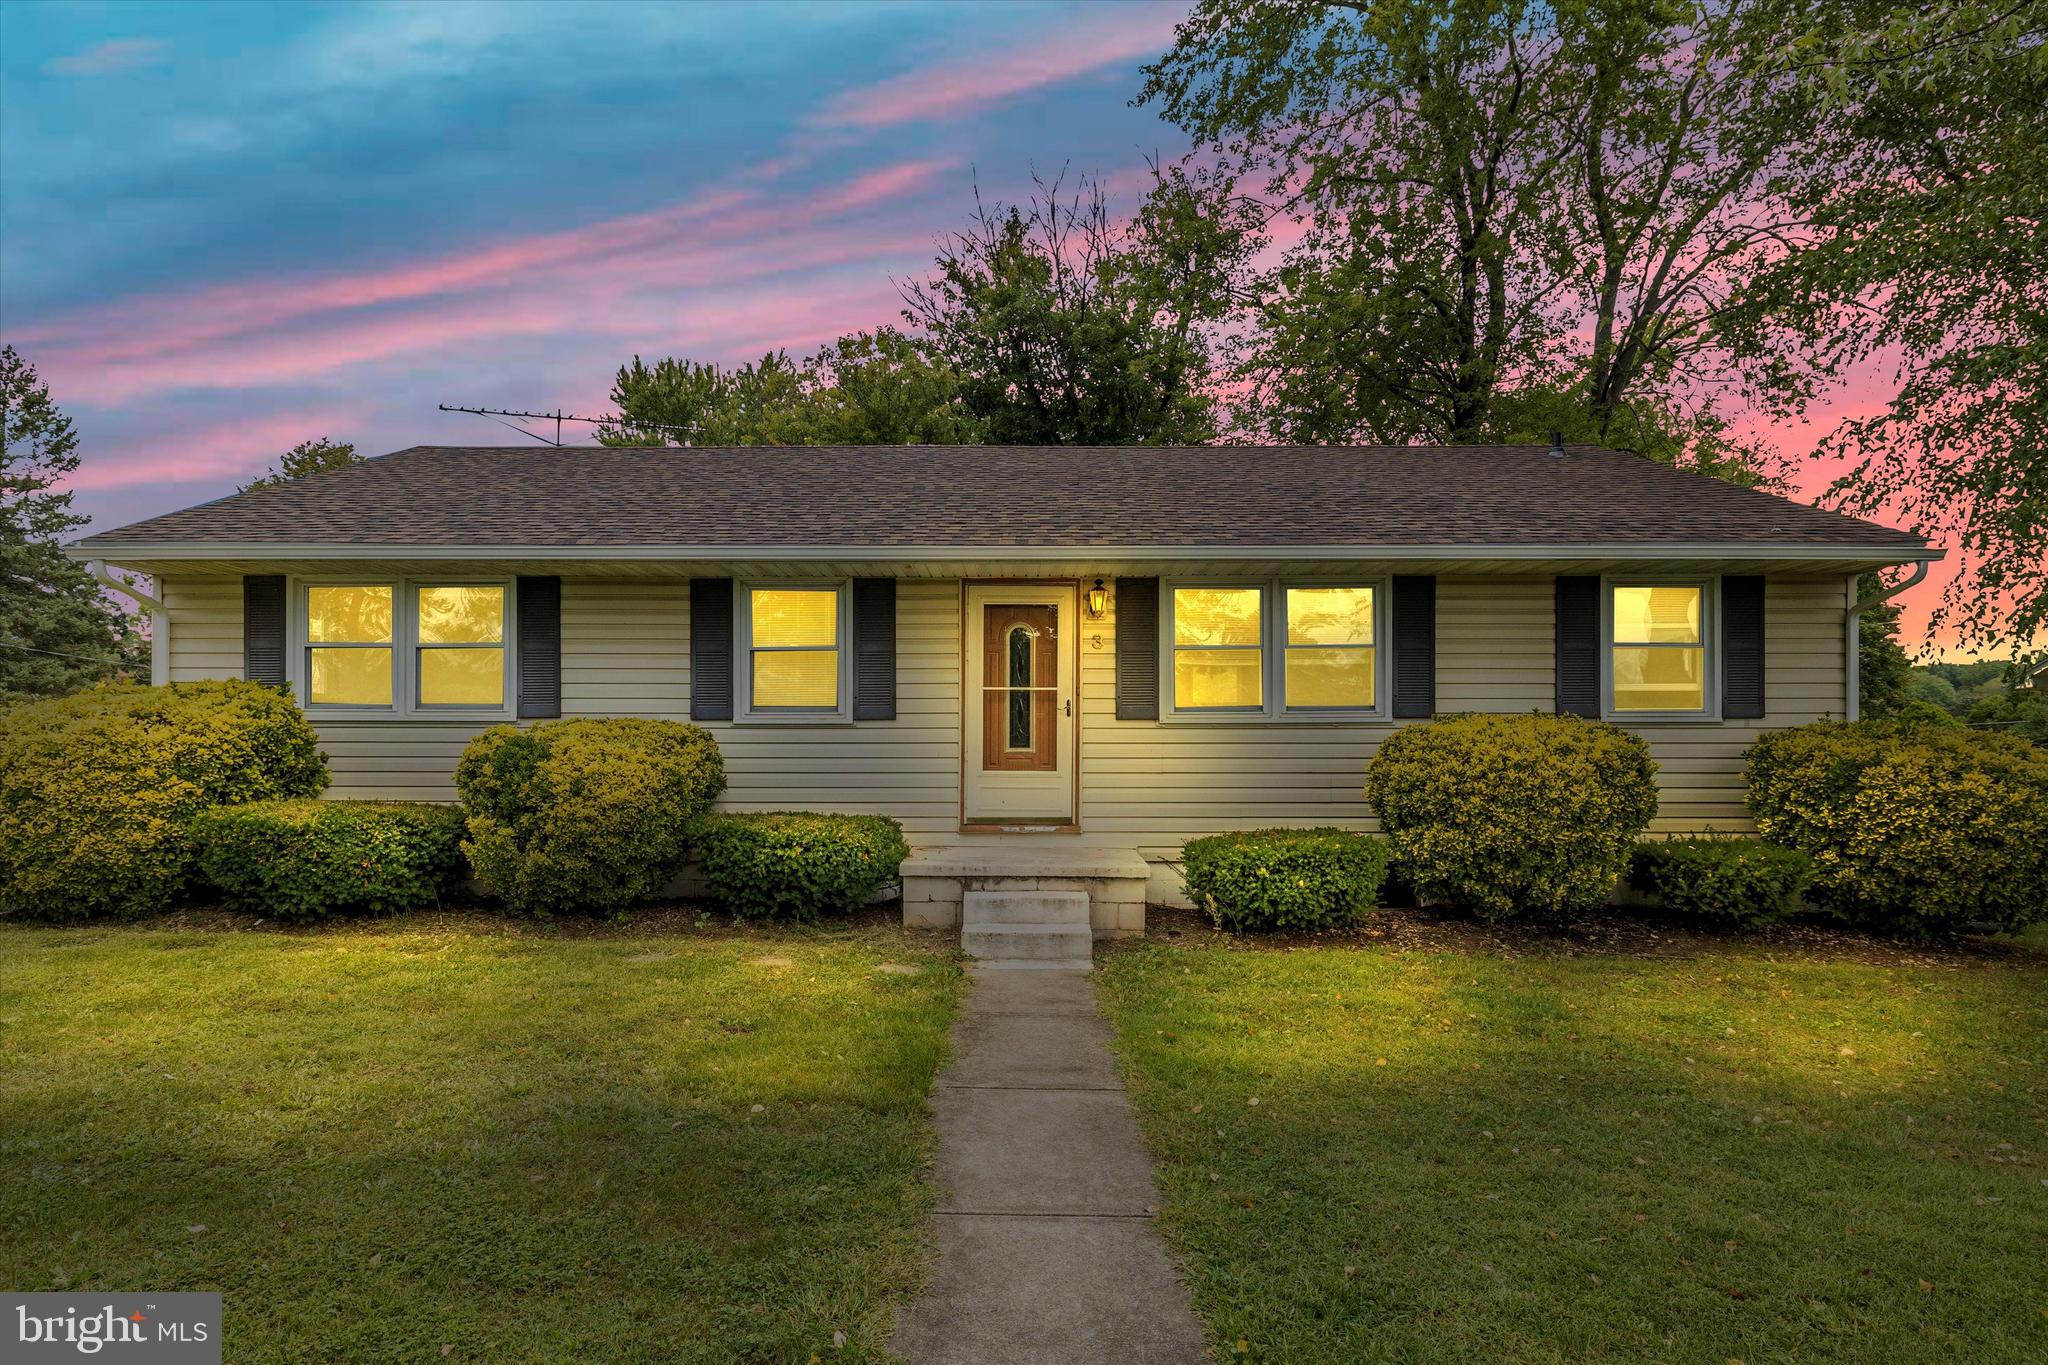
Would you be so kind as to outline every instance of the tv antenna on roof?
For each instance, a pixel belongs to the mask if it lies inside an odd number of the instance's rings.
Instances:
[[[562,423],[568,422],[616,426],[630,430],[687,431],[686,427],[675,424],[628,421],[616,416],[590,417],[567,414],[559,408],[553,412],[533,412],[442,404],[436,404],[440,411],[485,416],[525,436],[558,447],[562,445]],[[552,420],[555,424],[555,434],[552,441],[542,434],[517,425],[505,418]]]

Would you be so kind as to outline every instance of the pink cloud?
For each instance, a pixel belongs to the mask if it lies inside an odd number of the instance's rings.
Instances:
[[[135,300],[72,314],[28,330],[23,339],[30,344],[70,348],[78,361],[119,362],[188,349],[201,342],[275,326],[311,315],[416,300],[511,283],[552,268],[582,268],[635,251],[672,251],[694,237],[741,241],[775,228],[854,211],[910,192],[958,164],[951,159],[915,159],[869,172],[804,202],[775,204],[763,201],[758,190],[717,190],[665,208],[553,232],[514,238],[395,267],[323,277],[257,279]]]
[[[865,262],[895,261],[930,244],[888,218],[877,224],[872,210],[896,205],[958,163],[928,157],[885,166],[805,196],[770,200],[755,191],[710,193],[662,210],[501,242],[383,269],[304,279],[264,278],[132,300],[56,319],[29,332],[48,373],[111,403],[180,388],[220,389],[303,380],[351,365],[467,342],[561,330],[623,335],[641,327],[660,304],[659,291],[730,287],[744,281]]]
[[[1104,67],[1158,54],[1169,44],[1174,26],[1186,10],[1170,3],[1099,8],[1052,38],[1003,50],[957,57],[841,94],[828,102],[812,121],[820,126],[867,129],[948,118],[1043,87],[1059,84]]]
[[[336,369],[468,340],[548,333],[567,327],[572,316],[556,304],[532,300],[505,300],[464,306],[445,305],[428,314],[359,317],[286,333],[238,338],[127,362],[76,361],[62,352],[52,353],[44,363],[49,373],[74,391],[91,392],[99,402],[124,402],[148,394],[177,390],[250,388],[313,379]]]
[[[265,417],[235,419],[182,430],[123,447],[97,451],[64,483],[67,488],[80,491],[108,489],[150,482],[189,483],[251,476],[298,442],[325,434],[339,435],[355,417],[355,409],[316,405]]]

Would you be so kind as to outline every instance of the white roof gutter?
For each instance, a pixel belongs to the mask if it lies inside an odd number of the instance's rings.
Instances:
[[[105,587],[131,599],[144,609],[157,614],[162,614],[167,610],[162,602],[155,597],[114,576],[109,572],[103,559],[95,558],[87,561],[88,575]]]
[[[169,682],[171,617],[167,607],[160,599],[112,575],[102,559],[95,558],[87,561],[88,575],[105,587],[129,598],[151,614],[151,681],[155,686]]]
[[[1923,577],[1926,563],[1943,557],[1944,551],[1929,547],[1699,542],[1623,543],[1371,545],[1119,545],[1029,546],[894,545],[575,545],[227,542],[103,543],[65,548],[72,557],[123,562],[134,560],[182,561],[303,559],[784,561],[923,560],[932,562],[1219,559],[1253,561],[1319,559],[1374,560],[1548,560],[1716,558],[1825,562],[1920,563]]]
[[[1930,561],[1920,560],[1914,563],[1912,571],[1907,578],[1896,584],[1885,588],[1856,602],[1848,608],[1847,614],[1852,618],[1863,612],[1874,608],[1902,594],[1925,579],[1929,571]]]

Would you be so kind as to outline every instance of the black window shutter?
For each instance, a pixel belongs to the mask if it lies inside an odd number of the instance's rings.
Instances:
[[[1573,714],[1598,719],[1600,712],[1600,580],[1592,576],[1558,576],[1555,581],[1555,710],[1560,714]]]
[[[692,578],[690,590],[691,715],[693,720],[731,720],[734,715],[734,581],[730,578]]]
[[[248,575],[243,578],[244,677],[248,680],[276,687],[287,685],[287,579],[282,575]]]
[[[1724,576],[1721,581],[1722,672],[1722,715],[1731,719],[1753,719],[1765,717],[1765,579],[1760,576]]]
[[[853,719],[858,720],[892,720],[896,718],[896,610],[897,586],[895,578],[856,578],[852,582],[853,650]]]
[[[1158,720],[1159,714],[1158,620],[1160,584],[1156,577],[1116,579],[1115,590],[1116,719],[1124,720]]]
[[[1436,579],[1432,575],[1396,576],[1392,581],[1393,691],[1391,713],[1396,718],[1427,718],[1435,712],[1435,670],[1434,666]]]
[[[519,718],[553,718],[561,715],[561,578],[554,576],[519,576],[516,582],[516,617],[518,670],[516,712]]]

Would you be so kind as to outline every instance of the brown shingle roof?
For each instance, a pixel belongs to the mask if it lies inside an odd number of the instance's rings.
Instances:
[[[1924,542],[1906,533],[1596,447],[1571,446],[1560,459],[1541,446],[1367,447],[873,447],[627,448],[415,447],[312,478],[230,497],[87,537],[80,546],[303,545],[533,547],[1151,547],[1701,545],[1918,550]]]

